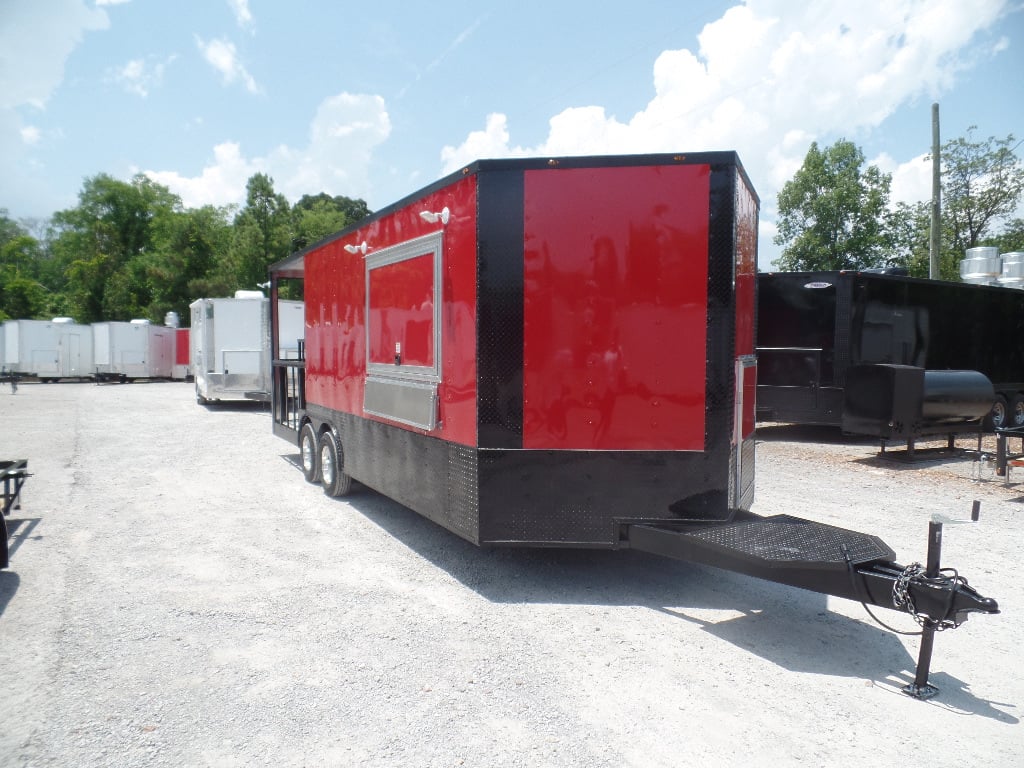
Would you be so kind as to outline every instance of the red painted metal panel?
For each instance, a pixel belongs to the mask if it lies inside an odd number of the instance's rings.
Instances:
[[[190,340],[188,328],[180,328],[175,330],[176,351],[175,352],[175,365],[190,365]]]
[[[443,225],[424,221],[419,212],[449,209],[452,215],[444,230],[441,272],[441,350],[427,350],[425,345],[414,343],[414,354],[423,357],[441,355],[441,381],[438,386],[439,426],[430,434],[466,445],[476,445],[476,349],[475,326],[476,288],[476,178],[472,175],[414,201],[304,255],[306,320],[306,396],[309,403],[386,422],[363,412],[363,399],[367,365],[366,262],[360,250],[350,255],[343,246],[367,244],[369,254],[437,231]],[[423,275],[411,277],[411,284],[423,283]],[[410,363],[406,347],[403,343],[403,363]],[[392,338],[390,363],[394,361],[394,342]]]
[[[369,359],[371,363],[394,364],[397,358],[404,365],[433,367],[434,363],[434,305],[435,289],[433,253],[428,253],[376,268],[370,271],[369,318]]]
[[[524,356],[523,386],[524,406],[523,447],[539,449],[704,450],[709,202],[709,165],[684,165],[527,171],[525,175]]]

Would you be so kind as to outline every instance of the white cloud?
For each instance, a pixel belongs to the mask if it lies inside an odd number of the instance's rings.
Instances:
[[[235,44],[225,39],[216,39],[206,42],[197,36],[196,43],[207,62],[219,72],[225,85],[231,85],[238,80],[251,93],[259,93],[260,89],[255,80],[240,61]]]
[[[110,22],[105,11],[88,5],[82,0],[54,0],[44,3],[33,0],[0,0],[2,4],[0,30],[0,193],[9,204],[16,199],[24,209],[41,211],[52,209],[45,173],[32,153],[34,148],[44,143],[44,134],[36,127],[24,121],[20,110],[44,110],[51,96],[64,80],[65,62],[87,33],[107,29]],[[59,136],[59,129],[51,129],[46,136]]]
[[[166,61],[153,63],[143,59],[133,59],[108,74],[108,80],[117,83],[127,91],[145,98],[152,88],[160,84],[167,66],[175,60],[176,56],[171,56]]]
[[[661,152],[736,149],[757,186],[762,202],[762,216],[771,219],[777,191],[802,163],[810,142],[853,136],[875,128],[902,105],[921,97],[937,98],[970,63],[969,45],[977,32],[991,27],[1007,9],[1009,0],[879,0],[869,3],[814,3],[797,5],[787,0],[747,0],[702,29],[697,53],[683,49],[662,52],[653,65],[653,95],[644,109],[623,122],[595,105],[568,108],[550,119],[548,136],[535,147],[526,148],[513,144],[506,115],[488,114],[485,129],[469,133],[461,144],[441,149],[442,174],[482,157],[617,152]],[[917,166],[910,160],[894,177],[895,193],[911,195]]]
[[[83,0],[57,0],[44,4],[34,0],[4,0],[3,22],[0,26],[0,109],[8,109],[24,105],[43,108],[52,93],[63,80],[65,63],[69,55],[80,43],[87,32],[109,28],[109,20],[105,11],[88,7]]]
[[[166,186],[181,197],[186,207],[200,207],[206,205],[221,205],[243,202],[245,194],[245,185],[250,176],[265,169],[259,160],[252,161],[242,157],[238,143],[226,142],[213,147],[213,162],[202,170],[197,177],[186,177],[174,171],[143,171],[155,181]]]
[[[125,4],[131,2],[131,0],[95,0],[95,5],[99,7],[100,6],[111,6]]]
[[[34,126],[25,126],[21,128],[20,133],[22,141],[27,145],[34,145],[39,143],[41,137],[40,130]]]
[[[256,172],[266,173],[274,179],[275,189],[294,201],[304,194],[323,191],[333,195],[342,194],[352,197],[368,197],[371,184],[368,170],[373,150],[387,138],[392,128],[383,98],[372,95],[342,93],[322,101],[311,123],[308,144],[300,149],[281,145],[262,157],[245,158],[238,143],[226,142],[215,147],[212,161],[197,176],[189,177],[173,171],[144,171],[148,176],[178,194],[186,206],[240,204],[244,202],[246,181]]]
[[[443,176],[481,158],[520,156],[527,154],[527,150],[520,148],[512,149],[509,145],[509,134],[506,115],[496,113],[487,116],[485,130],[471,132],[463,143],[458,147],[445,146],[442,150]]]
[[[245,29],[251,27],[254,21],[253,16],[249,8],[248,0],[226,0],[233,13],[239,27]]]
[[[905,162],[898,162],[886,152],[867,163],[876,166],[884,172],[892,175],[890,202],[894,205],[900,202],[911,204],[931,199],[933,174],[931,160],[928,153],[923,153]]]

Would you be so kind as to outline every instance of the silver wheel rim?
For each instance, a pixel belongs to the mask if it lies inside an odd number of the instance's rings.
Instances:
[[[312,471],[315,455],[315,449],[308,433],[308,431],[304,436],[302,444],[302,458],[304,469],[308,472]]]
[[[321,472],[323,480],[326,485],[330,485],[333,481],[334,467],[330,449],[326,445],[321,448]]]

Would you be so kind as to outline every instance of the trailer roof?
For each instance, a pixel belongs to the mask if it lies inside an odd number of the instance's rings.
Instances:
[[[577,168],[684,164],[693,165],[717,165],[734,166],[739,170],[755,198],[759,202],[736,152],[731,150],[690,153],[673,153],[585,156],[487,159],[478,160],[412,193],[404,198],[270,266],[268,271],[278,277],[302,277],[304,273],[304,255],[336,239],[343,237],[377,219],[393,213],[427,194],[450,185],[461,178],[484,171],[525,170],[536,170],[548,168],[570,169]]]

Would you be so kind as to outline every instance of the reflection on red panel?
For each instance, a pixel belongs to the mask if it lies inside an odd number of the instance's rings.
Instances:
[[[411,272],[402,289],[405,298],[394,305],[404,304],[410,314],[405,317],[403,348],[403,365],[434,365],[435,357],[441,355],[441,381],[438,386],[440,428],[435,432],[441,438],[468,445],[476,442],[476,353],[475,330],[476,283],[476,176],[470,176],[398,209],[312,251],[305,255],[306,355],[306,394],[308,403],[364,417],[363,406],[364,385],[367,373],[366,260],[362,253],[349,254],[343,246],[367,243],[370,254],[437,231],[441,225],[424,221],[419,212],[450,208],[451,220],[445,225],[439,292],[443,299],[440,315],[440,350],[434,348],[437,328],[427,331],[416,323],[434,314],[423,315],[422,305],[413,311],[414,286],[427,283],[423,263],[408,266]],[[387,342],[382,338],[374,356],[394,365],[394,339]],[[419,362],[410,362],[410,354]]]
[[[755,341],[754,321],[755,315],[757,239],[758,225],[758,208],[756,199],[744,182],[743,178],[737,171],[736,196],[736,251],[735,274],[736,314],[736,334],[735,355],[746,355],[754,353]]]
[[[703,450],[704,442],[709,202],[709,169],[708,165],[571,169],[558,172],[525,172],[524,357],[523,386],[524,404],[523,445],[524,449]]]
[[[743,368],[742,394],[743,408],[740,437],[745,440],[752,436],[755,430],[755,414],[756,396],[757,368],[756,363]]]
[[[394,364],[398,359],[402,365],[433,367],[434,363],[434,258],[432,252],[370,270],[369,317],[369,359],[371,363]]]

